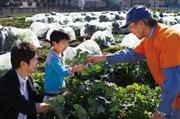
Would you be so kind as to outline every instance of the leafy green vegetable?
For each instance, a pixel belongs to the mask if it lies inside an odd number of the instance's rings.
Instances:
[[[87,59],[88,55],[88,52],[87,51],[83,52],[82,51],[81,49],[77,49],[77,53],[75,57],[74,57],[72,61],[70,61],[70,65],[84,64],[86,64]]]

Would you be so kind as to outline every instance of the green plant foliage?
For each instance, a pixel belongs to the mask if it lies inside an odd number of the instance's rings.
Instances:
[[[88,81],[80,81],[76,79],[69,78],[68,80],[67,78],[67,85],[66,89],[70,91],[70,95],[64,98],[55,97],[52,105],[54,105],[53,108],[54,110],[55,108],[55,112],[59,114],[58,117],[62,118],[66,117],[68,119],[97,119],[101,118],[106,119],[120,119],[118,118],[125,119],[149,119],[152,113],[153,112],[154,112],[156,107],[159,102],[159,97],[161,90],[160,88],[151,89],[148,86],[136,84],[136,83],[125,88],[119,87],[115,84],[113,83],[109,83],[105,81],[100,81],[96,80],[92,81],[86,80]]]
[[[77,49],[77,53],[75,57],[74,57],[72,61],[69,62],[71,66],[72,65],[83,64],[86,64],[87,59],[88,55],[88,52],[82,52],[82,50],[81,49]]]
[[[151,115],[155,110],[157,105],[159,102],[161,89],[159,87],[157,88],[153,81],[153,79],[147,67],[146,62],[139,62],[135,64],[120,63],[111,66],[104,63],[90,65],[86,64],[87,54],[79,50],[79,54],[75,57],[76,61],[70,62],[72,65],[82,63],[87,65],[87,69],[83,72],[74,75],[66,79],[66,86],[65,90],[69,92],[69,95],[65,97],[57,98],[61,102],[55,101],[54,106],[58,105],[57,112],[55,108],[47,113],[47,119],[92,119],[101,119],[99,118],[106,119],[149,119]],[[40,85],[42,92],[43,84],[43,80],[38,80],[44,78],[44,73],[37,72],[41,74],[34,74],[35,82]],[[119,47],[112,50],[112,52],[119,50]],[[150,86],[154,88],[150,88]],[[42,66],[43,68],[43,61]],[[109,83],[114,82],[116,83]]]
[[[134,83],[134,82],[148,85],[149,86],[152,88],[156,87],[155,81],[154,80],[149,69],[148,69],[146,61],[140,61],[142,62],[130,63],[119,63],[111,66],[105,65],[102,66],[103,72],[102,70],[101,75],[104,74],[104,75],[100,77],[102,77],[108,81],[113,82],[120,86],[127,87],[125,86],[130,85]],[[108,53],[116,53],[114,52],[122,50],[126,47],[115,46],[113,47],[107,48],[103,50],[103,52]]]
[[[56,115],[57,117],[55,118],[64,119],[68,119],[68,115],[66,115],[64,114],[65,106],[64,107],[65,104],[64,103],[65,99],[61,96],[56,96],[58,97],[53,97],[48,99],[46,102],[47,104],[51,104],[49,105],[51,106],[53,111],[54,111]],[[55,116],[55,115],[51,115],[51,116]],[[53,117],[48,117],[51,118]]]
[[[151,88],[155,88],[156,86],[155,82],[150,72],[147,67],[147,65],[145,61],[141,62],[138,62],[135,64],[121,63],[115,64],[111,66],[105,63],[93,64],[89,64],[85,65],[88,67],[83,72],[76,74],[72,77],[79,79],[80,80],[103,80],[109,82],[113,82],[117,84],[119,86],[126,87],[127,85],[131,85],[136,82],[137,83],[141,84],[145,84],[151,87]]]
[[[145,84],[153,88],[156,86],[155,82],[150,72],[147,67],[147,65],[145,61],[141,61],[143,62],[137,62],[136,64],[120,63],[110,66],[106,66],[102,69],[108,69],[105,74],[107,76],[106,80],[112,82],[116,83],[118,86],[122,86],[125,87],[134,83],[135,82],[141,84]]]
[[[78,119],[88,119],[88,115],[86,111],[82,106],[78,104],[74,104],[73,106],[75,110],[73,113],[73,114],[78,116]]]
[[[99,18],[99,22],[108,22],[109,20],[109,18],[105,15],[100,15]]]
[[[94,75],[95,75],[100,72],[102,71],[102,69],[101,65],[97,64],[89,64],[85,63],[87,62],[88,54],[88,52],[82,52],[82,50],[78,49],[77,52],[76,56],[72,59],[74,60],[68,61],[66,61],[67,64],[72,66],[74,65],[81,64],[85,64],[86,66],[85,70],[80,73],[76,74],[77,77],[83,77],[80,79],[85,78],[87,79],[87,76]],[[92,79],[93,78],[94,80],[94,77],[92,76],[88,79]]]
[[[89,21],[97,19],[96,17],[92,16],[86,16],[84,19],[84,21],[90,22]]]
[[[104,53],[113,53],[120,50],[124,49],[125,47],[120,46],[116,45],[117,46],[111,47],[104,49],[103,50]]]
[[[82,76],[88,76],[94,74],[96,74],[102,71],[102,69],[101,65],[97,64],[87,64],[86,67],[87,68],[83,71],[81,73]]]
[[[43,48],[39,48],[37,54],[38,52],[38,57],[40,62],[43,63],[44,63],[45,59],[46,61],[47,54],[48,54],[50,50],[50,46],[48,47],[47,45],[46,47],[44,46]]]
[[[42,93],[44,92],[44,73],[41,72],[37,72],[32,74],[33,80],[34,85],[37,90]]]
[[[159,102],[159,100],[157,100],[161,97],[159,97],[161,90],[160,88],[151,89],[147,86],[143,85],[134,84],[126,87],[125,89],[121,88],[118,89],[118,92],[116,96],[114,96],[113,101],[114,104],[111,106],[113,107],[111,111],[113,111],[112,113],[112,115],[114,111],[117,111],[117,109],[122,109],[124,110],[119,110],[119,118],[124,119],[149,119],[153,111],[154,112],[156,108],[156,106]]]
[[[25,18],[28,16],[17,16],[15,17],[4,18],[0,19],[0,24],[3,26],[9,26],[21,28],[27,28],[31,25],[27,23],[25,23]]]
[[[114,19],[117,20],[124,20],[124,17],[123,17],[119,15],[115,15]]]

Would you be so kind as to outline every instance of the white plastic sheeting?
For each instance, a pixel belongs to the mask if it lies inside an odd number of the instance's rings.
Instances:
[[[179,32],[180,32],[180,24],[176,24],[172,26],[171,27]]]
[[[11,50],[12,46],[12,45],[14,42],[11,37],[12,36],[13,36],[15,35],[11,33],[5,28],[1,27],[0,32],[0,54],[5,53]]]
[[[75,56],[77,52],[76,51],[77,49],[81,49],[83,52],[86,51],[91,55],[101,55],[102,53],[100,48],[96,42],[91,40],[88,40],[82,43],[76,47],[69,47],[65,50],[63,54],[65,55],[63,56],[65,59],[69,59],[72,60],[74,56]]]
[[[25,22],[33,23],[34,22],[43,22],[43,23],[47,22],[47,16],[46,15],[42,13],[43,14],[38,14],[34,15],[31,17],[27,17],[25,20]]]
[[[73,41],[71,40],[76,40],[76,35],[74,30],[70,27],[66,27],[62,29],[70,36],[70,40]]]
[[[117,15],[120,17],[121,17],[125,18],[125,14],[124,12],[114,11],[105,11],[101,12],[82,12],[64,13],[54,13],[38,14],[31,16],[33,17],[28,17],[26,18],[26,22],[30,22],[31,23],[36,22],[40,22],[48,24],[48,25],[51,29],[53,27],[49,26],[49,23],[57,23],[59,24],[55,24],[53,28],[62,27],[72,27],[76,34],[76,35],[85,36],[92,36],[96,31],[100,31],[107,30],[111,32],[112,32],[112,21],[116,20],[115,19],[116,14]],[[104,20],[99,18],[100,16],[104,16],[109,19],[108,20]],[[90,20],[85,20],[86,17],[89,17]],[[102,22],[99,22],[100,21]]]
[[[75,22],[71,22],[66,25],[70,27],[74,30],[74,31],[76,35],[76,36],[80,36],[80,31],[82,27],[83,27],[85,23],[81,22],[77,22],[73,23]]]
[[[10,57],[10,53],[5,53],[7,54],[0,55],[0,70],[7,70],[11,68],[12,66],[11,67]]]
[[[77,52],[76,53],[76,48],[72,47],[67,47],[65,51],[63,52],[64,56],[63,57],[65,60],[70,59],[68,60],[72,60],[74,56],[75,56]]]
[[[69,26],[73,28],[75,30],[80,30],[83,26],[85,23],[81,22],[77,22],[73,23],[75,22],[71,22],[66,25]]]
[[[162,19],[161,19],[164,25],[165,24],[170,26],[178,23],[178,22],[175,18],[174,16],[165,16],[167,17],[162,17]]]
[[[47,25],[51,28],[57,29],[61,29],[62,28],[62,24],[61,26],[58,22],[54,22],[54,23],[45,24]]]
[[[63,32],[65,32],[70,36],[70,40],[76,40],[76,36],[74,31],[71,27],[67,27],[63,28],[62,27],[60,28],[56,27],[58,28],[50,28],[48,32],[47,31],[46,39],[50,41],[50,37],[51,33],[55,30],[60,30],[61,29],[65,31]]]
[[[101,55],[102,53],[100,48],[98,44],[94,41],[90,40],[87,40],[85,41],[76,47],[76,49],[81,49],[82,51],[86,51],[90,54],[95,55]]]
[[[59,22],[63,24],[64,24],[63,20],[61,19],[62,15],[60,13],[52,12],[50,13],[43,14],[45,13],[43,13],[34,15],[31,17],[27,17],[25,20],[25,22],[31,23],[36,22],[48,23]]]
[[[18,42],[19,43],[25,41],[23,42],[28,42],[32,44],[36,47],[41,47],[39,41],[36,36],[31,30],[27,29],[23,29],[12,27],[2,27],[4,28],[0,29],[0,42],[1,40],[0,45],[0,53],[5,53],[10,51],[14,43]]]
[[[46,39],[50,41],[50,37],[51,33],[55,30],[60,30],[56,28],[50,28],[48,32],[47,31]]]
[[[133,34],[131,33],[125,36],[120,44],[122,46],[128,47],[131,48],[135,48],[141,41]]]
[[[39,48],[37,47],[41,47],[41,46],[38,39],[37,38],[37,37],[31,30],[27,29],[21,29],[13,27],[9,27],[8,30],[12,32],[16,35],[18,39],[17,38],[18,42],[28,42],[32,44],[36,47]]]
[[[40,22],[33,22],[30,27],[30,29],[37,37],[42,39],[46,38],[46,35],[48,31],[50,28],[47,24]]]
[[[34,34],[39,38],[43,39],[47,38],[47,33],[48,35],[49,37],[49,34],[53,31],[51,30],[58,29],[62,29],[62,26],[58,23],[57,22],[48,24],[40,22],[35,22],[33,23],[32,23],[30,27],[31,31],[33,31]]]
[[[106,31],[98,31],[93,34],[90,40],[96,41],[97,44],[101,47],[109,47],[113,44],[115,43],[114,37],[113,36],[111,32],[104,30]]]
[[[82,27],[80,32],[80,36],[84,36],[88,35],[89,36],[93,35],[93,33],[95,33],[97,31],[102,31],[106,30],[110,32],[112,32],[112,23],[110,22],[100,22],[97,20],[91,20],[90,22],[86,22],[84,26]]]

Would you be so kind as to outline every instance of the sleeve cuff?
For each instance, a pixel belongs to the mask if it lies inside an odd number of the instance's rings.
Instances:
[[[107,55],[107,60],[108,64],[113,64],[113,57],[115,57],[111,55]]]
[[[162,106],[161,102],[160,104],[157,108],[157,111],[167,114],[170,113],[171,107],[168,106],[164,104],[163,106]]]

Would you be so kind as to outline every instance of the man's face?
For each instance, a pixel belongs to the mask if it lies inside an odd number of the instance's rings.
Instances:
[[[144,32],[144,25],[145,25],[143,21],[141,19],[140,21],[134,22],[129,25],[128,28],[132,34],[133,33],[137,38],[139,38],[140,40],[145,37]]]
[[[22,69],[28,73],[32,73],[36,70],[38,63],[37,55],[34,55],[36,56],[32,58],[29,62],[29,64],[25,62],[24,63],[22,67],[24,68]]]

